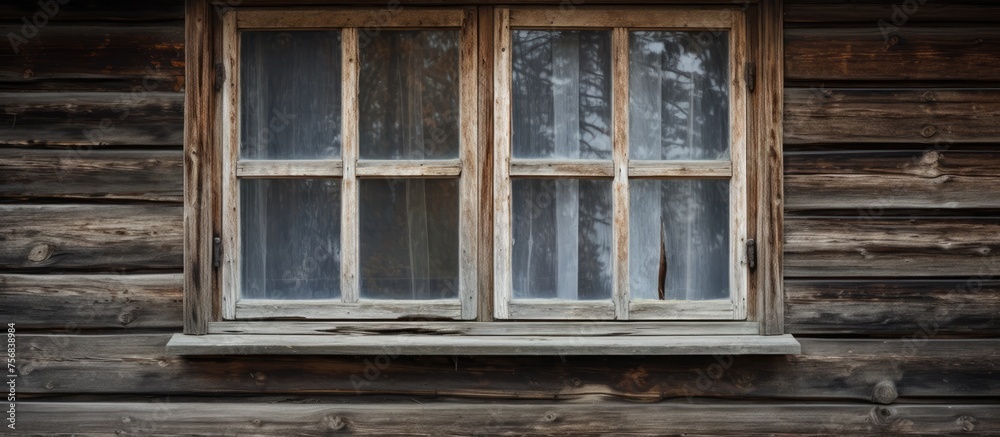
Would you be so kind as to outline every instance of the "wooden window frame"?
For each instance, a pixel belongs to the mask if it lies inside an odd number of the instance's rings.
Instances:
[[[478,184],[476,176],[477,146],[477,33],[474,11],[467,8],[387,11],[372,9],[350,10],[232,10],[222,18],[223,64],[227,72],[227,82],[222,91],[222,218],[223,222],[221,260],[222,320],[290,318],[311,319],[391,319],[420,318],[470,320],[476,317],[476,267]],[[340,160],[241,160],[239,156],[240,142],[240,31],[307,30],[311,29],[335,29],[341,32],[342,70],[342,150]],[[444,160],[376,160],[359,158],[359,30],[375,27],[391,29],[450,29],[459,31],[459,158]],[[241,244],[239,180],[256,178],[318,178],[337,178],[341,183],[341,299],[335,300],[240,299]],[[459,276],[456,299],[412,300],[365,300],[360,297],[359,180],[366,178],[423,178],[448,177],[459,179]]]
[[[476,158],[462,161],[462,175],[471,175],[478,196],[471,208],[478,221],[473,236],[479,244],[470,252],[461,255],[475,260],[473,321],[411,321],[404,315],[395,320],[300,320],[227,320],[224,314],[222,269],[214,266],[215,238],[224,234],[223,187],[226,118],[226,90],[234,77],[223,47],[227,15],[244,12],[247,20],[266,15],[283,17],[284,25],[324,27],[331,16],[360,27],[374,19],[384,27],[387,14],[383,9],[356,9],[357,2],[330,0],[330,6],[288,9],[278,0],[246,0],[236,9],[212,0],[186,0],[185,188],[184,333],[175,335],[167,345],[167,353],[185,355],[254,354],[327,354],[380,353],[391,343],[395,354],[535,355],[620,354],[798,354],[800,345],[783,330],[781,267],[782,229],[782,168],[781,141],[782,39],[781,0],[751,0],[747,6],[735,5],[729,0],[704,0],[705,9],[729,11],[745,18],[748,65],[755,65],[756,76],[746,76],[757,91],[747,95],[747,233],[758,242],[757,270],[750,270],[744,320],[600,321],[494,321],[494,252],[495,244],[494,200],[496,151],[493,144],[495,17],[503,2],[468,0],[447,10],[461,10],[476,23],[477,44],[467,48],[476,56],[478,117],[474,135]],[[315,163],[277,162],[273,165],[237,164],[230,170],[252,178],[276,175],[334,176],[353,171],[356,177],[374,176],[376,171],[362,162],[353,167],[335,162]],[[593,176],[618,180],[624,175],[658,178],[661,169],[635,163],[627,168],[611,165],[592,166]],[[440,7],[425,8],[420,1],[401,0],[391,3],[421,16],[420,28],[441,20]],[[578,171],[558,165],[526,162],[510,167],[511,174],[530,173],[558,175]],[[653,9],[677,12],[674,2],[691,11],[691,0],[634,1],[635,5],[611,9],[641,8],[650,3]],[[668,170],[679,175],[724,171],[697,163],[687,163]],[[605,19],[608,8],[575,7],[558,9]],[[529,0],[550,11],[560,7],[559,1]],[[411,177],[426,169],[397,168],[398,176]],[[454,173],[454,163],[438,163],[434,171]],[[248,20],[246,26],[267,26]],[[464,307],[460,320],[469,316]]]
[[[748,285],[746,249],[747,231],[747,106],[745,72],[747,46],[743,12],[731,9],[632,9],[608,8],[567,11],[559,8],[495,8],[494,118],[494,238],[495,317],[499,319],[636,320],[745,320]],[[730,161],[629,161],[629,32],[633,30],[723,31],[728,33],[729,55]],[[612,143],[612,162],[557,159],[516,159],[512,157],[512,31],[517,29],[570,30],[607,30],[611,32]],[[612,239],[613,287],[610,301],[571,301],[547,299],[514,300],[512,296],[512,181],[514,177],[577,178],[612,179],[613,213]],[[640,179],[721,179],[730,181],[730,299],[726,301],[631,300],[629,289],[629,180]]]

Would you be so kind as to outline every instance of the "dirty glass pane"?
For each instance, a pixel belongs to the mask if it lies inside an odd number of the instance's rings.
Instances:
[[[362,179],[360,183],[360,292],[361,298],[415,300],[456,298],[458,294],[459,250],[459,179]]]
[[[341,152],[341,47],[339,31],[245,31],[241,33],[240,86],[240,158],[245,159],[334,159],[339,157]]]
[[[611,295],[612,273],[611,253],[612,241],[612,182],[608,180],[568,179],[514,179],[512,183],[513,242],[512,257],[513,298],[553,298],[573,300],[609,299]]]
[[[359,106],[360,148],[359,152],[362,159],[445,159],[458,157],[459,143],[459,32],[455,30],[419,30],[396,31],[382,30],[371,36],[362,38],[360,51]]]
[[[512,145],[514,158],[593,159],[611,159],[611,68],[610,31],[575,31],[515,30],[512,34]]]
[[[341,231],[340,226],[341,206],[341,182],[334,179],[245,179],[240,181],[240,203],[242,297],[252,299],[334,299],[340,296]]]
[[[708,32],[639,31],[630,33],[629,49],[630,159],[639,160],[729,160],[729,49],[727,32]]]
[[[729,298],[730,291],[729,180],[630,180],[629,272],[631,299],[676,300],[703,300]]]

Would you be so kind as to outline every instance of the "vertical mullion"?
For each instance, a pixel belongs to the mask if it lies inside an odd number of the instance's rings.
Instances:
[[[459,297],[461,301],[461,319],[466,320],[476,319],[477,314],[477,290],[478,272],[477,268],[478,246],[478,176],[477,172],[478,154],[478,100],[477,87],[478,83],[477,12],[475,8],[465,8],[464,13],[464,21],[460,34],[460,108],[461,148],[460,152],[462,171],[460,178],[460,232]]]
[[[615,318],[619,320],[627,320],[629,315],[628,226],[629,222],[628,211],[629,207],[628,178],[628,88],[629,84],[628,69],[628,30],[624,28],[614,28],[612,35],[612,86],[613,106],[612,110],[613,124],[613,158],[615,169],[613,184],[613,299],[615,307]]]
[[[343,302],[351,303],[359,301],[359,227],[358,210],[359,204],[356,171],[358,156],[358,98],[359,53],[357,28],[343,28],[342,33],[342,147],[343,170],[341,224],[342,258],[341,294]]]
[[[493,216],[494,220],[494,314],[497,319],[505,319],[509,317],[509,303],[512,296],[511,257],[511,183],[509,175],[511,130],[510,117],[511,81],[511,55],[510,12],[508,8],[496,8],[494,23],[496,30],[494,44],[495,61],[494,70],[494,192]]]
[[[239,257],[240,251],[239,188],[235,173],[235,166],[238,158],[240,121],[239,112],[240,47],[236,11],[232,10],[223,16],[223,44],[224,68],[229,73],[223,91],[223,119],[222,140],[223,148],[222,171],[223,246],[222,275],[222,301],[221,310],[223,319],[234,319],[236,315],[236,303],[241,285],[241,279]]]
[[[747,140],[746,135],[747,105],[745,76],[744,72],[747,49],[745,45],[744,14],[734,12],[729,37],[730,51],[731,91],[730,106],[732,175],[730,191],[732,216],[730,236],[731,246],[731,296],[735,320],[746,319],[748,267],[746,263],[745,244],[747,237],[747,207],[746,154]]]

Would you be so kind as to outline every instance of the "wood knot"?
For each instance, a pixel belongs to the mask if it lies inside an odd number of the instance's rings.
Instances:
[[[342,418],[338,416],[332,417],[326,417],[326,424],[329,429],[334,431],[343,429],[347,424]]]
[[[119,315],[118,318],[119,322],[124,326],[128,325],[134,321],[134,317],[132,313],[128,312]]]
[[[877,426],[884,426],[892,422],[895,412],[892,407],[877,406],[872,409],[869,414],[868,421]]]
[[[928,102],[933,102],[937,99],[934,93],[930,91],[928,91],[923,94],[923,99]]]
[[[554,412],[550,411],[551,412],[546,412],[544,416],[544,420],[550,422],[556,421],[558,419],[558,415]]]
[[[900,42],[900,39],[898,35],[892,35],[888,40],[886,46],[887,49],[896,45]]]
[[[937,131],[936,127],[929,125],[923,128],[920,133],[924,138],[929,138],[933,136],[937,133]]]
[[[51,245],[44,243],[33,246],[30,250],[28,255],[28,259],[33,262],[38,263],[42,262],[50,258],[53,252],[53,248]]]
[[[874,388],[872,396],[872,400],[873,402],[885,405],[890,404],[898,398],[898,395],[895,384],[891,381],[881,381]]]
[[[956,423],[963,431],[968,432],[972,432],[975,428],[976,420],[974,417],[963,415],[956,419]]]

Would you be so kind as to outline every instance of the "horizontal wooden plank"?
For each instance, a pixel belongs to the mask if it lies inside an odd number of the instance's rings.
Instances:
[[[844,209],[870,215],[881,215],[885,209],[957,209],[968,208],[989,209],[1000,208],[1000,196],[991,195],[1000,191],[1000,175],[995,171],[1000,165],[1000,154],[992,151],[954,151],[929,149],[923,150],[785,153],[785,179],[786,212]]]
[[[573,8],[571,13],[567,13],[567,7],[545,9],[529,8],[520,9],[514,7],[510,12],[510,26],[518,28],[542,28],[565,27],[573,28],[588,27],[602,27],[606,28],[619,27],[671,29],[727,29],[733,26],[735,15],[733,11],[724,9],[678,9],[660,10],[638,9],[583,9]]]
[[[356,165],[356,176],[361,177],[455,177],[460,175],[462,170],[461,160],[455,159],[453,160],[359,160]]]
[[[916,24],[899,26],[894,29],[871,22],[856,28],[790,28],[785,30],[785,79],[790,80],[867,80],[948,80],[993,81],[1000,79],[1000,29],[994,26],[921,27]]]
[[[614,163],[606,160],[568,160],[564,161],[533,159],[512,159],[510,165],[510,175],[516,177],[549,177],[612,178],[614,174]]]
[[[17,324],[17,328],[60,329],[73,330],[78,329],[127,328],[180,328],[183,324],[181,309],[183,279],[181,274],[123,275],[39,275],[1,274],[0,279],[0,292],[3,296],[4,305],[0,309],[0,319]]]
[[[339,10],[323,9],[300,9],[271,11],[263,10],[240,10],[237,16],[237,27],[241,29],[319,28],[340,27],[375,28],[413,28],[462,27],[465,15],[461,9],[407,9],[390,7],[379,9],[343,9]]]
[[[15,149],[0,149],[0,199],[9,200],[34,199],[115,200],[129,200],[180,203],[183,199],[183,166],[181,151],[94,150],[76,149],[55,150],[51,149]]]
[[[1000,331],[1000,281],[992,278],[974,277],[967,279],[945,280],[900,280],[896,279],[868,280],[786,280],[784,284],[786,310],[786,331],[795,334],[858,334],[927,337],[951,335],[982,336],[996,336]]]
[[[838,0],[798,0],[785,2],[784,9],[785,26],[802,23],[857,23],[867,26],[883,21],[886,26],[902,26],[917,23],[992,23],[1000,22],[1000,6],[991,0],[961,0],[957,2],[947,2],[919,1],[905,2],[897,0],[867,0],[863,2]]]
[[[586,399],[594,395],[644,401],[675,399],[682,403],[695,398],[743,398],[814,399],[870,401],[875,385],[885,381],[895,383],[901,401],[929,398],[1000,396],[1000,387],[996,383],[996,369],[1000,364],[1000,340],[966,340],[922,339],[856,340],[800,339],[801,355],[742,357],[723,356],[505,357],[403,356],[389,348],[375,356],[351,357],[320,356],[182,357],[165,355],[165,347],[171,334],[135,335],[17,335],[19,367],[18,394],[136,394],[351,394],[454,397],[492,399]]]
[[[411,322],[369,321],[341,322],[273,322],[266,323],[246,322],[213,322],[209,324],[209,334],[303,335],[371,335],[416,333],[426,335],[467,335],[480,336],[513,335],[525,336],[530,335],[561,336],[590,335],[594,336],[703,335],[753,335],[759,332],[759,326],[753,322],[673,322],[669,323],[655,322],[605,322],[585,321],[576,323],[567,321],[551,322],[538,321],[528,322],[444,322],[422,321],[416,326]]]
[[[732,178],[732,165],[730,161],[649,161],[631,160],[629,164],[629,177],[662,178]]]
[[[74,92],[70,93],[45,92],[33,93],[0,93],[0,144],[82,146],[83,151],[92,146],[109,145],[142,146],[167,146],[174,147],[182,145],[183,123],[183,94],[166,92],[140,92],[133,93]]]
[[[22,402],[18,409],[18,433],[70,433],[122,435],[171,434],[202,435],[222,432],[238,434],[325,435],[331,433],[357,435],[484,435],[505,434],[530,436],[637,435],[746,435],[750,434],[793,435],[815,434],[872,435],[918,434],[922,435],[989,434],[1000,432],[1000,427],[994,419],[1000,412],[1000,406],[993,404],[941,404],[882,406],[812,403],[779,404],[743,403],[683,404],[639,404],[608,400],[585,403],[546,402],[516,402],[462,403],[428,399],[401,400],[387,403],[345,399],[321,404],[272,403],[171,402],[167,401],[124,403],[88,402]]]
[[[953,143],[1000,143],[1000,130],[995,128],[1000,119],[1000,89],[957,90],[943,89],[831,89],[785,88],[784,141],[786,145],[816,144],[875,143],[888,144],[903,143],[944,147]],[[951,62],[950,68],[956,69],[957,62]]]
[[[514,299],[507,303],[508,311],[507,315],[494,314],[495,319],[530,320],[611,320],[615,319],[615,309],[612,300],[574,301],[569,301],[557,299]]]
[[[237,176],[246,178],[253,177],[263,178],[284,177],[339,177],[343,175],[343,162],[338,160],[283,160],[279,161],[271,160],[242,160],[237,162],[236,169]]]
[[[0,205],[0,239],[3,243],[3,249],[0,253],[0,269],[39,271],[69,269],[75,270],[146,269],[180,269],[182,260],[182,206],[89,205]]]
[[[174,355],[376,355],[391,351],[396,354],[412,356],[423,355],[465,355],[476,356],[499,355],[538,355],[542,356],[595,355],[777,355],[796,354],[801,351],[799,343],[790,335],[704,336],[695,335],[679,336],[640,336],[618,337],[596,336],[464,336],[414,335],[354,336],[332,335],[325,336],[309,335],[242,335],[238,334],[206,335],[175,334],[166,346],[167,353]]]
[[[245,299],[236,302],[236,317],[242,319],[272,318],[331,319],[419,319],[461,318],[461,302],[457,299],[423,300],[406,301],[398,300],[363,301],[352,303],[346,303],[334,300],[281,300]]]
[[[7,49],[0,51],[0,81],[5,88],[16,87],[23,90],[52,89],[85,89],[91,85],[97,89],[112,89],[123,92],[182,92],[184,87],[184,30],[182,20],[165,25],[145,26],[62,24],[50,24],[37,31],[37,37],[11,41]],[[25,35],[25,24],[19,21],[11,24],[0,24],[1,35]],[[57,80],[62,86],[49,84]]]
[[[52,23],[58,23],[80,21],[140,22],[174,20],[184,20],[183,2],[179,2],[175,0],[148,0],[140,3],[132,2],[117,4],[112,8],[108,6],[105,0],[78,0],[66,1],[56,1],[57,13],[48,1],[41,2],[48,8],[48,21]],[[42,10],[39,2],[5,2],[0,5],[0,20],[20,22],[21,17],[27,17],[30,21],[34,15]]]
[[[785,277],[870,277],[874,276],[895,277],[966,277],[1000,273],[1000,259],[996,255],[1000,249],[1000,218],[941,218],[897,219],[860,216],[848,218],[817,218],[785,217]]]
[[[729,300],[686,301],[680,300],[667,301],[649,300],[632,300],[629,305],[629,318],[636,320],[722,320],[733,320],[735,315],[734,304]]]

